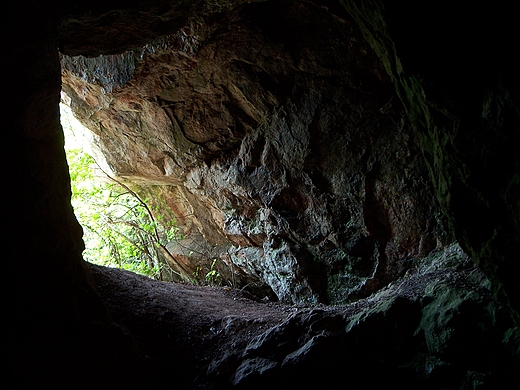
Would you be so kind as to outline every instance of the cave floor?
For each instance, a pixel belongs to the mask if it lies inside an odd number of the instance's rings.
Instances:
[[[98,291],[108,307],[114,321],[129,333],[155,374],[158,385],[162,385],[168,376],[175,385],[190,387],[194,381],[196,388],[206,388],[207,371],[211,369],[211,361],[218,360],[221,371],[222,362],[226,357],[244,349],[254,337],[283,322],[296,313],[310,308],[302,305],[291,305],[259,299],[242,290],[226,287],[197,286],[189,284],[157,281],[131,272],[117,269],[90,265],[95,277]]]
[[[515,337],[504,343],[504,336],[513,325],[509,316],[494,304],[482,273],[465,257],[453,249],[434,254],[416,270],[368,297],[343,305],[292,305],[259,299],[240,290],[227,287],[209,287],[158,281],[126,271],[90,265],[97,289],[113,320],[133,343],[137,351],[135,369],[146,373],[151,388],[212,389],[237,388],[286,388],[297,384],[303,388],[313,386],[338,387],[338,378],[348,376],[351,384],[362,384],[369,377],[382,385],[386,383],[408,383],[403,388],[458,388],[456,382],[465,385],[473,380],[476,372],[495,388],[518,369],[518,357],[510,352],[518,349]],[[458,354],[447,354],[448,348],[456,348]],[[432,370],[431,361],[441,362]],[[375,378],[371,376],[374,370],[381,373]],[[123,375],[134,375],[131,369]],[[431,370],[425,375],[425,367]]]

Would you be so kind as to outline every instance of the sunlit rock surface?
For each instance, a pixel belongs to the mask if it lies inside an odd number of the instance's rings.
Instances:
[[[146,187],[156,199],[161,194],[150,186],[162,187],[164,215],[173,212],[185,236],[204,237],[208,263],[217,255],[225,280],[262,286],[264,292],[287,302],[337,303],[368,294],[400,276],[432,250],[442,248],[446,243],[442,220],[416,138],[383,67],[348,14],[341,9],[306,2],[268,3],[244,5],[224,12],[194,19],[176,32],[133,51],[93,58],[62,56],[63,87],[78,118],[99,137],[99,144],[115,174]],[[193,272],[203,260],[192,259]]]

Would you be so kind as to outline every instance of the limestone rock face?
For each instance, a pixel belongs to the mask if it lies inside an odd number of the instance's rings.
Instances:
[[[418,269],[408,272],[406,276],[366,298],[344,305],[289,305],[271,302],[257,303],[243,297],[238,290],[194,286],[176,283],[164,283],[127,272],[93,266],[99,291],[115,319],[130,330],[145,345],[144,352],[153,363],[152,389],[167,385],[174,376],[177,388],[214,389],[272,389],[325,387],[336,389],[347,385],[353,388],[381,388],[398,386],[403,389],[429,389],[506,388],[518,379],[520,333],[505,309],[491,298],[489,281],[468,258],[456,243],[425,257]],[[206,304],[200,305],[201,294]]]
[[[520,61],[508,48],[515,44],[518,28],[511,22],[512,10],[505,5],[494,9],[481,6],[473,7],[469,19],[463,9],[447,11],[452,5],[447,1],[407,4],[412,19],[396,3],[367,1],[341,1],[355,19],[383,63],[394,84],[420,140],[438,199],[446,213],[451,231],[470,256],[492,280],[494,295],[517,313],[520,308],[520,289],[515,276],[520,272],[518,257],[520,249],[520,156],[517,151],[520,140],[520,128],[519,101],[520,80],[517,70]]]
[[[73,112],[98,137],[98,144],[115,174],[164,199],[162,213],[174,215],[185,236],[211,249],[211,255],[192,264],[192,268],[217,256],[222,275],[242,285],[255,283],[266,295],[273,294],[286,302],[337,303],[372,292],[398,277],[432,250],[444,247],[447,239],[418,141],[382,65],[348,14],[338,7],[296,1],[245,4],[192,18],[174,34],[166,35],[138,49],[93,58],[61,56],[63,90],[70,98]]]
[[[519,275],[520,212],[519,91],[516,13],[499,2],[474,4],[459,11],[447,0],[399,2],[378,0],[250,1],[96,0],[79,2],[17,0],[3,7],[1,15],[5,44],[0,66],[3,74],[16,80],[15,87],[3,94],[3,143],[9,161],[6,184],[2,295],[6,307],[0,341],[4,379],[23,388],[105,387],[110,388],[285,388],[303,385],[432,389],[505,388],[518,381],[520,304]],[[70,188],[59,120],[60,78],[78,116],[95,131],[114,171],[168,205],[162,209],[176,216],[190,244],[204,246],[228,266],[226,277],[240,286],[258,282],[260,291],[288,301],[335,302],[362,297],[344,305],[290,305],[246,299],[246,289],[212,288],[161,282],[118,270],[86,265],[81,259],[81,231],[70,204]],[[449,226],[446,240],[434,195],[441,205]],[[172,242],[171,250],[181,257],[183,242]],[[58,48],[65,54],[82,54],[90,58],[60,58]],[[445,245],[454,236],[461,245]]]
[[[291,315],[285,322],[254,337],[242,350],[231,356],[227,352],[210,367],[209,373],[216,375],[227,369],[230,373],[230,383],[239,388],[283,388],[290,386],[340,388],[339,382],[346,377],[353,387],[382,387],[394,384],[406,389],[421,388],[443,388],[460,389],[479,386],[504,387],[503,379],[509,375],[516,376],[514,367],[520,362],[509,353],[518,346],[516,331],[502,315],[502,309],[493,304],[484,275],[475,269],[456,244],[427,258],[416,274],[377,292],[368,298],[342,307],[305,309]],[[484,306],[489,316],[471,319],[474,311],[481,311]]]

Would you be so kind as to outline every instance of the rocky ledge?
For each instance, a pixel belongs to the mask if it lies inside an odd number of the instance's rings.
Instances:
[[[456,245],[429,254],[421,266],[371,296],[346,305],[332,306],[290,305],[261,300],[235,289],[202,287],[156,281],[127,272],[92,266],[98,288],[116,321],[131,333],[144,365],[152,372],[151,383],[158,386],[170,385],[180,388],[212,389],[235,388],[306,388],[317,386],[331,388],[344,388],[347,383],[354,388],[392,386],[408,389],[430,389],[505,388],[518,381],[520,334],[505,310],[494,303],[489,290],[489,282]]]
[[[97,144],[115,175],[141,189],[155,204],[162,215],[175,219],[186,241],[171,242],[169,249],[189,267],[186,279],[193,278],[197,268],[208,269],[214,258],[223,283],[292,303],[344,303],[353,298],[368,295],[401,276],[434,249],[441,249],[451,242],[416,137],[383,66],[348,13],[341,7],[306,1],[247,3],[195,17],[173,34],[162,37],[138,49],[114,55],[61,57],[63,89],[75,114],[96,136]],[[185,253],[202,252],[194,248],[207,248],[205,256],[189,256]]]

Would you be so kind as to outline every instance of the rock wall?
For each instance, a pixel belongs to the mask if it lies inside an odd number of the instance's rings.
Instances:
[[[21,388],[107,387],[112,388],[216,387],[298,385],[340,383],[356,387],[379,385],[406,388],[504,388],[518,382],[518,252],[520,212],[518,208],[518,60],[514,50],[518,31],[512,2],[509,10],[500,2],[472,4],[458,12],[450,1],[397,2],[374,0],[352,0],[342,2],[381,61],[393,88],[360,35],[342,35],[335,41],[329,41],[331,24],[309,30],[327,40],[315,42],[313,51],[297,42],[304,32],[296,28],[325,14],[346,27],[348,18],[334,1],[323,1],[314,9],[311,2],[265,4],[270,11],[295,3],[298,23],[290,24],[282,12],[274,13],[281,23],[275,25],[257,17],[263,4],[248,4],[232,10],[240,1],[94,0],[87,3],[21,0],[2,5],[1,22],[5,42],[0,71],[14,85],[2,95],[5,168],[2,288],[3,305],[1,365],[5,382]],[[186,160],[184,176],[165,178],[169,160],[158,158],[154,174],[143,174],[151,164],[147,153],[137,154],[139,165],[127,165],[123,176],[158,185],[176,215],[192,216],[180,206],[201,203],[194,225],[184,222],[187,231],[204,231],[206,242],[220,242],[246,254],[277,240],[286,253],[296,253],[300,237],[319,237],[320,226],[343,237],[359,237],[359,246],[345,247],[345,262],[328,262],[323,254],[330,249],[332,259],[339,243],[323,245],[311,240],[299,253],[319,253],[323,279],[332,280],[351,266],[362,280],[376,262],[399,274],[400,263],[391,253],[413,252],[420,240],[406,231],[413,223],[422,209],[405,207],[409,187],[424,185],[418,180],[397,185],[397,178],[416,177],[400,165],[391,174],[379,155],[403,159],[393,141],[381,152],[385,134],[400,134],[399,140],[408,139],[411,161],[415,149],[424,155],[436,197],[443,208],[450,228],[472,260],[491,278],[491,286],[479,270],[464,263],[465,256],[455,245],[433,252],[401,278],[368,297],[340,307],[304,309],[279,325],[263,330],[271,302],[250,318],[252,302],[247,300],[248,314],[232,315],[220,299],[227,291],[230,307],[241,290],[220,289],[218,294],[206,294],[189,286],[156,282],[117,270],[88,268],[81,259],[81,232],[70,207],[70,191],[59,121],[60,68],[58,50],[71,55],[118,54],[76,78],[66,74],[70,94],[75,90],[90,102],[75,97],[77,112],[106,115],[103,126],[116,132],[115,112],[120,124],[132,119],[132,107],[113,99],[128,110],[109,110],[108,98],[130,86],[139,66],[141,49],[126,53],[162,36],[162,48],[170,40],[181,58],[198,59],[210,45],[239,25],[243,15],[245,36],[251,32],[279,45],[266,45],[269,54],[279,46],[280,54],[263,61],[265,70],[235,68],[233,77],[225,114],[220,123],[241,123],[246,130],[213,131],[207,140],[193,128],[194,122],[170,101],[170,115],[157,98],[128,100],[159,106],[157,119],[173,130],[156,141],[175,139],[174,147],[190,151],[169,158]],[[352,164],[366,168],[348,182],[358,202],[344,202],[337,177],[350,170],[345,156],[333,165],[335,153],[325,153],[315,161],[307,150],[333,150],[353,132],[372,153]],[[267,228],[233,234],[216,223],[224,214],[215,199],[232,199],[231,215],[251,216],[234,211],[255,207],[274,216]],[[241,177],[244,182],[227,184],[228,188],[253,189],[259,197],[204,193],[207,178]],[[335,46],[359,48],[359,59],[370,59],[359,75],[342,69]],[[319,284],[302,279],[303,292],[297,296],[340,301],[327,286],[319,296]],[[358,126],[342,127],[335,120],[355,117],[399,126]],[[362,111],[357,112],[352,104],[323,108],[317,103],[363,97]],[[259,182],[262,170],[272,172],[273,198]],[[389,104],[395,88],[414,131],[406,138],[408,126],[395,99]],[[339,73],[334,82],[325,74],[305,71],[310,66]],[[264,98],[245,87],[266,82]],[[139,150],[122,136],[113,146],[124,145],[130,153]],[[417,225],[428,227],[444,246],[439,224]],[[285,156],[277,171],[272,162],[274,152]],[[257,123],[255,107],[266,107],[265,118]],[[322,163],[328,167],[320,177],[311,167]],[[188,201],[176,201],[174,194],[192,194]],[[233,42],[219,49],[233,52],[239,33]],[[121,77],[110,78],[114,66],[121,68]],[[337,85],[348,86],[353,95],[338,91]],[[299,139],[289,151],[284,139]],[[305,218],[321,214],[323,224]],[[218,304],[210,305],[203,299],[212,295]],[[415,237],[408,245],[396,237]],[[137,126],[127,139],[139,138]],[[169,37],[186,24],[191,28]],[[98,69],[101,82],[91,82]],[[200,43],[191,32],[201,30]],[[417,252],[426,253],[434,240]],[[243,237],[254,243],[238,244]],[[293,267],[302,276],[311,275]],[[422,171],[420,164],[409,169]],[[228,140],[238,138],[235,147]],[[242,48],[255,47],[251,41]]]
[[[207,257],[192,262],[192,271],[205,262],[206,268],[216,254],[223,277],[242,286],[256,284],[263,294],[273,295],[286,302],[339,303],[373,292],[398,277],[434,249],[441,249],[450,239],[444,231],[441,212],[436,201],[418,141],[383,66],[349,15],[339,5],[302,1],[253,3],[208,13],[188,21],[180,30],[132,51],[92,58],[62,56],[63,91],[71,98],[71,107],[79,119],[98,136],[99,145],[116,175],[145,188],[152,196],[165,198],[163,214],[173,213],[189,243],[196,239],[199,247],[212,248]]]
[[[242,296],[239,290],[195,286],[184,284],[159,282],[125,271],[93,266],[99,291],[114,317],[142,341],[143,352],[153,363],[154,373],[149,383],[151,388],[167,387],[174,377],[176,387],[186,389],[275,389],[320,387],[331,388],[372,388],[431,389],[508,388],[518,377],[520,334],[504,308],[493,300],[489,290],[490,283],[455,243],[423,259],[418,269],[408,272],[406,276],[366,298],[344,305],[287,305],[271,302],[256,303]]]
[[[399,5],[374,1],[341,1],[355,19],[383,63],[394,84],[419,139],[435,189],[436,196],[446,213],[451,231],[471,257],[490,277],[496,297],[517,312],[520,307],[520,292],[515,276],[520,270],[518,255],[520,248],[520,194],[519,185],[520,159],[517,149],[520,142],[520,81],[517,70],[519,60],[509,49],[514,43],[518,32],[511,21],[512,11],[508,6],[489,7],[483,3],[470,9],[470,18],[463,9],[454,10],[449,1],[429,2],[420,5],[408,1]],[[410,17],[401,10],[404,4],[414,16]]]
[[[9,225],[4,231],[2,242],[5,248],[3,265],[4,279],[1,284],[4,318],[0,337],[2,376],[15,387],[24,388],[52,387],[57,388],[70,387],[71,378],[81,378],[81,386],[89,387],[104,381],[109,386],[115,386],[113,371],[139,358],[135,348],[109,318],[106,307],[95,290],[88,269],[82,258],[81,228],[75,218],[70,202],[70,180],[64,150],[63,132],[59,120],[59,108],[61,75],[57,49],[59,16],[53,2],[33,3],[20,2],[6,4],[1,13],[2,31],[8,38],[0,65],[2,73],[18,80],[2,98],[4,140],[2,147],[5,164],[13,157],[16,161],[5,173],[6,185],[3,192],[3,198],[6,206],[4,216]],[[131,381],[115,378],[120,385],[128,386],[143,383],[138,373]],[[93,361],[100,362],[95,371],[90,368]]]

